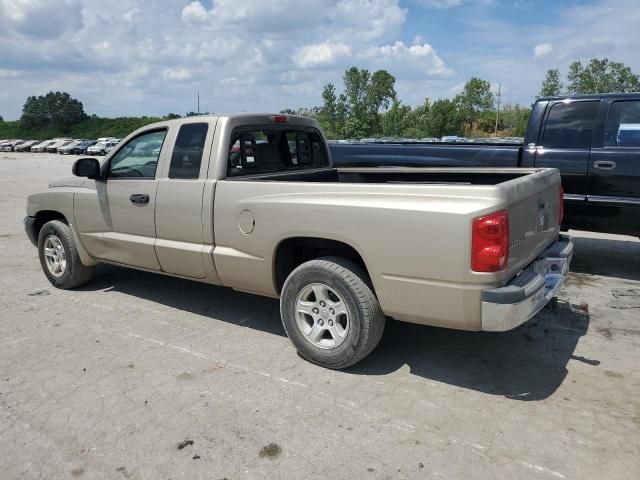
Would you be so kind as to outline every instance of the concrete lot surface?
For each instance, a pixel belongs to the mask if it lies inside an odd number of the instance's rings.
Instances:
[[[44,188],[52,177],[69,175],[73,158],[42,154],[0,153],[0,479],[277,479],[616,479],[640,479],[640,243],[637,239],[577,232],[573,271],[555,309],[549,308],[517,330],[501,334],[469,333],[390,322],[380,345],[368,359],[346,372],[320,369],[300,359],[283,333],[276,301],[203,284],[110,267],[101,267],[91,285],[72,292],[53,289],[41,272],[36,252],[21,229],[27,194]],[[590,315],[569,307],[588,302]]]

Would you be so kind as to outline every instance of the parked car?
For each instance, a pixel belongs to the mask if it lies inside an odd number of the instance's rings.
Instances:
[[[57,149],[61,147],[65,146],[74,141],[72,140],[74,139],[67,138],[63,138],[65,139],[60,139],[56,142],[53,143],[46,147],[46,152],[51,153],[57,153]]]
[[[410,166],[500,167],[552,167],[560,169],[565,193],[565,214],[563,228],[572,228],[599,232],[640,236],[640,112],[640,93],[583,95],[539,98],[534,104],[523,142],[484,144],[416,144],[408,145],[378,144],[356,145],[334,144],[330,146],[336,166]]]
[[[0,151],[9,152],[13,151],[15,147],[25,142],[24,140],[13,140],[11,141],[5,142],[0,145]]]
[[[86,149],[93,144],[91,140],[83,139],[77,139],[64,146],[58,148],[57,151],[58,153],[63,155],[70,154],[82,154],[86,153]]]
[[[96,144],[96,140],[84,140],[74,147],[72,148],[70,153],[78,155],[82,155],[87,153],[87,149],[92,146]]]
[[[19,152],[21,152],[30,151],[31,147],[41,142],[38,140],[28,140],[30,141],[26,141],[15,147],[14,146],[14,151]]]
[[[118,145],[121,140],[122,139],[114,139],[105,143],[107,143],[105,150],[106,153],[108,153],[112,150]]]
[[[86,153],[89,155],[106,155],[111,149],[117,145],[117,143],[110,141],[99,141],[89,148],[88,146]]]
[[[45,191],[28,196],[25,229],[37,249],[45,276],[57,288],[73,288],[88,282],[96,264],[104,262],[216,284],[279,299],[285,332],[303,357],[327,368],[345,368],[368,356],[381,338],[387,316],[414,323],[470,330],[503,331],[513,329],[535,315],[554,295],[568,271],[574,245],[568,236],[559,236],[562,207],[560,176],[556,169],[476,169],[335,168],[318,124],[314,119],[284,115],[245,114],[202,116],[161,122],[141,128],[124,139],[121,146],[101,164],[94,158],[77,159],[72,170],[78,178],[53,181]],[[296,142],[296,162],[292,158],[289,142]]]
[[[41,142],[31,147],[31,152],[35,152],[39,153],[42,152],[46,152],[46,148],[50,145],[58,141],[60,139],[50,139]]]

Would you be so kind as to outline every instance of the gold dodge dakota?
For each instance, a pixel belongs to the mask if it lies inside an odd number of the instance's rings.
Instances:
[[[456,329],[494,331],[511,330],[531,318],[555,295],[568,270],[573,251],[572,239],[559,233],[563,207],[560,174],[554,169],[394,168],[333,168],[326,141],[315,120],[294,115],[242,114],[191,117],[151,124],[130,134],[99,163],[94,157],[76,160],[71,178],[53,181],[46,191],[28,196],[26,233],[38,250],[41,266],[50,283],[59,288],[75,288],[89,281],[95,265],[102,262],[204,282],[280,299],[282,323],[290,339],[303,358],[330,369],[346,368],[365,358],[378,344],[387,318]]]

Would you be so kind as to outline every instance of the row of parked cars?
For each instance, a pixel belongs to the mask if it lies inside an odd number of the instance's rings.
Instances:
[[[73,154],[80,155],[84,154],[93,155],[105,155],[109,152],[119,143],[121,139],[110,137],[103,137],[96,140],[84,139],[56,138],[43,141],[37,140],[28,140],[14,139],[0,140],[0,151],[7,152],[32,152],[43,153]]]

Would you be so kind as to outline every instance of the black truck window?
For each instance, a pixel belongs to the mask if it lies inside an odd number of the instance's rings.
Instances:
[[[560,102],[553,105],[548,115],[545,128],[543,140],[543,146],[547,148],[590,148],[595,120],[596,115],[599,103],[598,101],[580,101],[578,102]]]
[[[618,101],[611,104],[607,119],[605,137],[605,145],[609,147],[640,147],[640,101]]]
[[[203,155],[205,140],[208,128],[208,124],[204,123],[194,123],[181,126],[175,144],[171,159],[169,174],[169,178],[174,179],[198,179]]]

